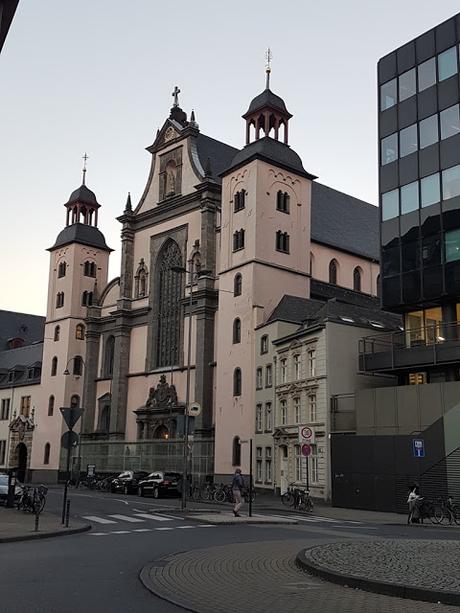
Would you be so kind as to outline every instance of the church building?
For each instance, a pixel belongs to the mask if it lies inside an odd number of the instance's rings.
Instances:
[[[189,453],[192,473],[199,482],[211,474],[219,478],[232,473],[237,465],[249,473],[249,440],[255,433],[256,375],[256,329],[265,324],[285,294],[305,299],[311,298],[311,278],[323,283],[332,298],[337,285],[375,297],[378,293],[378,208],[320,184],[289,145],[290,114],[284,101],[270,90],[270,68],[266,68],[266,89],[252,100],[243,118],[245,145],[239,150],[201,133],[192,110],[190,117],[180,108],[177,86],[170,114],[147,150],[151,155],[151,167],[143,195],[134,207],[129,194],[124,211],[118,218],[121,225],[121,276],[108,281],[110,249],[98,227],[99,202],[84,180],[66,202],[66,225],[50,249],[49,293],[43,347],[40,400],[37,404],[29,469],[34,480],[56,480],[63,466],[60,437],[65,428],[58,407],[82,407],[81,443],[74,452],[73,468],[94,464],[98,473],[113,473],[126,469],[182,469],[185,407],[191,403],[199,404],[196,416],[190,419]]]

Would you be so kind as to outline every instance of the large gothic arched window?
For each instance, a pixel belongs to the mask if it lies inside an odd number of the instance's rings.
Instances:
[[[159,254],[156,268],[157,280],[156,286],[157,290],[157,311],[158,315],[157,328],[157,350],[156,363],[157,367],[179,365],[180,317],[180,307],[182,276],[179,272],[172,270],[172,267],[182,266],[182,257],[180,249],[175,241],[169,239],[162,248]]]

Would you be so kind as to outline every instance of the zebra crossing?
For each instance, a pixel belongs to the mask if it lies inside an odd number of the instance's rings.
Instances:
[[[103,516],[97,515],[92,515],[82,516],[82,518],[94,524],[109,528],[104,531],[91,531],[87,535],[99,537],[112,534],[117,535],[154,532],[163,532],[175,530],[209,528],[216,526],[212,524],[195,524],[193,525],[177,523],[177,525],[164,526],[157,526],[154,522],[184,522],[184,517],[168,516],[158,514],[142,512],[136,512],[129,515],[125,514],[108,514]],[[141,524],[143,523],[150,526],[134,528],[133,524]],[[118,526],[121,524],[128,524],[124,526]],[[119,527],[124,529],[117,529]]]
[[[291,514],[287,515],[273,515],[276,517],[289,518],[294,519],[300,522],[305,523],[323,523],[330,527],[343,527],[354,528],[364,527],[363,523],[358,521],[337,519],[320,516],[310,515],[298,515]]]

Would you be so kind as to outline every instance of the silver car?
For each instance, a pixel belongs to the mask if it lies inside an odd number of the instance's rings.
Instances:
[[[8,484],[9,476],[6,474],[0,474],[0,501],[6,502],[8,494]],[[21,496],[22,492],[22,485],[16,480],[15,491],[15,500]]]

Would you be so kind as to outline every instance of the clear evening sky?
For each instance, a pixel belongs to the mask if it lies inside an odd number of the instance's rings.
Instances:
[[[136,205],[147,180],[150,156],[145,150],[169,114],[174,85],[181,87],[180,106],[189,113],[193,107],[202,132],[239,148],[244,145],[245,127],[241,117],[252,98],[264,89],[264,51],[269,45],[273,52],[271,89],[283,97],[293,117],[290,123],[290,145],[301,155],[305,167],[325,184],[377,204],[376,65],[379,58],[459,11],[459,0],[387,0],[383,3],[363,0],[233,1],[81,0],[21,0],[0,58],[0,288],[0,308],[45,315],[49,256],[46,251],[65,224],[64,202],[81,181],[82,154],[89,153],[87,185],[94,190],[102,206],[99,225],[112,249],[110,277],[119,275],[120,225],[114,218],[121,213],[129,190]]]

